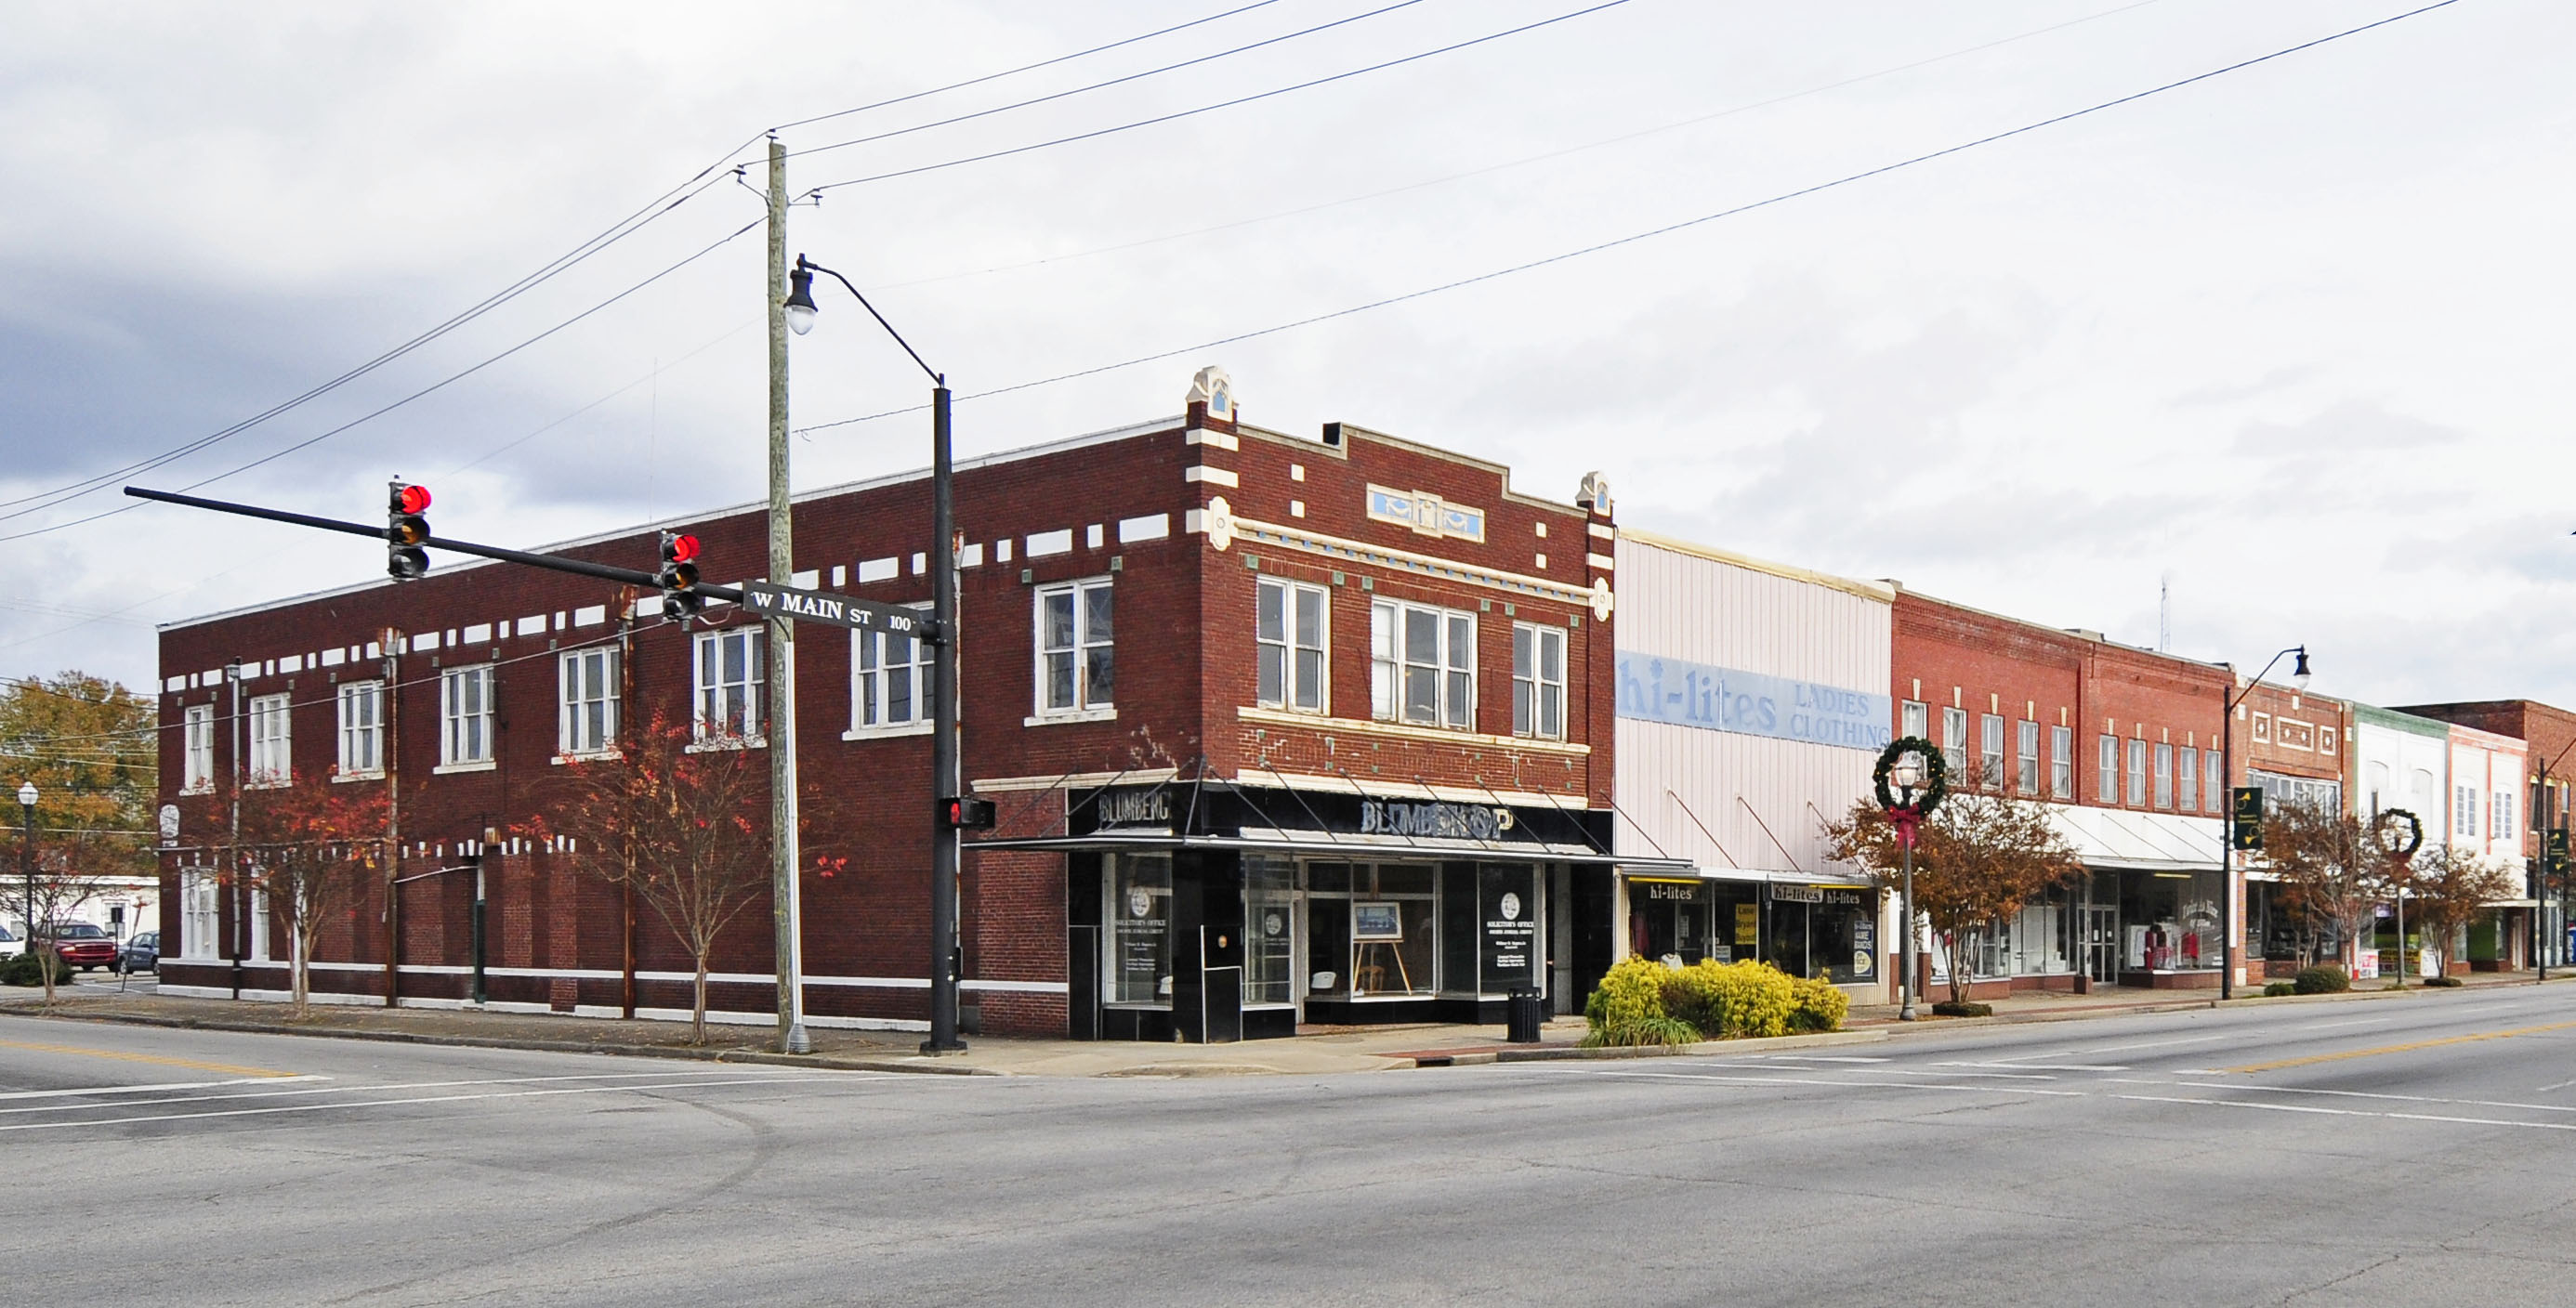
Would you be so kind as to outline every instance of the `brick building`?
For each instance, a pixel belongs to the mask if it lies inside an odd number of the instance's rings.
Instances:
[[[2496,919],[2473,929],[2461,944],[2472,968],[2486,970],[2529,966],[2536,950],[2552,965],[2562,965],[2569,956],[2563,888],[2552,885],[2544,897],[2530,866],[2541,854],[2544,829],[2568,826],[2572,779],[2565,772],[2571,750],[2576,750],[2576,714],[2544,703],[2518,699],[2409,706],[2404,712],[2450,724],[2452,771],[2446,825],[2487,854],[2521,864],[2525,889],[2519,898],[2499,903]]]
[[[2161,987],[2218,985],[2223,902],[2221,823],[2226,784],[2219,748],[2220,710],[2232,676],[2225,667],[2118,644],[2094,632],[2051,628],[1939,600],[1899,586],[1893,606],[1891,665],[1898,734],[1929,738],[1942,748],[1955,785],[1990,785],[2048,803],[2090,874],[2053,889],[1976,942],[1974,956],[1953,961],[1937,948],[1927,967],[1971,966],[1980,990],[2074,988],[2080,983]]]
[[[2239,762],[2237,784],[2261,788],[2268,810],[2294,804],[2339,814],[2349,811],[2357,723],[2353,705],[2266,682],[2242,690],[2235,714],[2234,748]],[[2277,881],[2256,852],[2234,855],[2245,876],[2247,960],[2249,974],[2257,978],[2294,975],[2301,960],[2299,923],[2281,905]]]
[[[1514,492],[1504,467],[1338,423],[1301,437],[1238,423],[1223,374],[1205,371],[1182,415],[959,463],[962,758],[969,787],[998,801],[1003,825],[967,849],[960,886],[961,991],[969,1029],[1156,1039],[1287,1033],[1297,1021],[1494,1017],[1507,990],[1536,985],[1578,997],[1607,963],[1607,930],[1575,932],[1574,905],[1609,903],[1613,534],[1606,493],[1566,505]],[[286,984],[268,911],[227,880],[231,796],[267,784],[395,787],[401,853],[321,942],[316,990],[350,1002],[473,1003],[530,1011],[666,1014],[687,1004],[686,954],[530,825],[564,766],[617,755],[620,732],[657,716],[694,723],[709,747],[765,748],[761,625],[721,604],[683,630],[660,620],[658,596],[509,564],[443,564],[417,583],[376,582],[168,625],[161,634],[165,799],[181,816],[164,868],[165,985],[176,993],[274,997]],[[918,1029],[925,1020],[930,776],[925,652],[898,637],[808,625],[797,640],[799,745],[808,851],[849,861],[802,887],[807,1010],[813,1023]],[[927,475],[912,473],[798,496],[794,584],[926,607]],[[661,527],[700,535],[710,581],[758,571],[766,513],[749,505],[569,543],[562,554],[649,569]],[[721,944],[711,1002],[724,1018],[767,1022],[775,996],[765,896]]]

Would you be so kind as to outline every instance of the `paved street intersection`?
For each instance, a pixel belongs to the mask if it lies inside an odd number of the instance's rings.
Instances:
[[[1924,1028],[1881,1043],[1734,1056],[1508,1065],[1321,1077],[949,1078],[455,1049],[0,1018],[0,1157],[44,1182],[49,1201],[0,1233],[9,1281],[41,1268],[49,1301],[141,1303],[1226,1303],[2295,1304],[2536,1301],[2564,1282],[2576,1110],[2576,1005],[2554,987],[2364,1002],[2282,1005],[2010,1027]]]

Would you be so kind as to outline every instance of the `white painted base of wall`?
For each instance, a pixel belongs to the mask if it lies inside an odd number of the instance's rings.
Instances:
[[[480,1004],[461,999],[408,996],[401,1001],[401,1007],[589,1018],[620,1019],[623,1012],[614,1006],[579,1005],[567,1014],[540,1003],[517,1001],[490,1001]],[[814,1028],[927,1032],[930,1024],[922,1020],[817,1015],[808,1013],[804,1023]],[[370,1007],[383,1007],[381,996],[315,990],[308,997],[315,1004]],[[747,1012],[710,1009],[708,1022],[731,1025],[775,1024],[775,1011]],[[157,992],[176,996],[213,999],[231,999],[229,988],[165,984]],[[692,1017],[688,1009],[638,1007],[638,1019],[687,1023]],[[291,1003],[291,990],[245,988],[241,996],[246,1002]]]

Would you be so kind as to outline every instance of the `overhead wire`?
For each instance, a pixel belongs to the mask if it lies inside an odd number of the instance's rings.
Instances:
[[[1261,101],[1378,72],[1544,28],[1626,4],[1630,0],[1604,0],[1595,4],[1499,31],[1385,61],[1255,93],[1094,130],[942,161],[825,183],[803,191],[804,196],[820,195],[832,190],[923,174],[1095,139]]]
[[[1648,240],[1832,190],[2048,128],[2276,60],[2456,4],[2461,0],[2437,0],[2430,4],[2133,93],[1978,138],[1750,202],[1581,247],[1355,305],[1177,348],[958,396],[960,402],[1028,390],[1278,334],[1432,296]],[[926,405],[913,405],[795,429],[801,433],[869,422],[923,410]]]
[[[862,137],[790,151],[786,157],[791,159],[859,146],[1002,114],[1125,84],[1214,61],[1352,24],[1419,4],[1424,0],[1397,0],[1377,8],[1280,35],[1070,89]]]

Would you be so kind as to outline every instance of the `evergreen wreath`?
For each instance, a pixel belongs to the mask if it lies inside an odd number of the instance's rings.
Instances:
[[[2398,847],[2388,851],[2397,858],[2409,858],[2420,849],[2423,839],[2422,821],[2408,809],[2394,808],[2381,812],[2375,822],[2375,826],[2387,826],[2401,820],[2405,824],[2406,832]]]
[[[1923,760],[1926,781],[1916,795],[1913,811],[1919,816],[1928,816],[1942,803],[1948,791],[1946,759],[1938,748],[1924,738],[1908,736],[1895,740],[1880,753],[1873,771],[1875,797],[1883,808],[1893,810],[1902,807],[1890,788],[1889,775],[1898,760],[1908,752],[1918,753]]]

